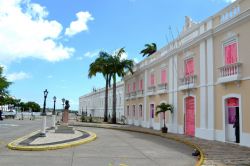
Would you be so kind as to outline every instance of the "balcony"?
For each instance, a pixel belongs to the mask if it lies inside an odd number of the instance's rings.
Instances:
[[[241,11],[240,6],[240,5],[236,3],[234,4],[233,4],[227,7],[220,12],[220,22],[221,24],[235,17],[240,14]]]
[[[239,62],[237,63],[226,65],[224,66],[219,68],[220,74],[219,79],[218,77],[218,82],[221,83],[225,83],[235,81],[239,81],[241,77],[240,72],[242,64],[242,63]]]
[[[189,76],[185,76],[182,78],[180,78],[180,81],[179,90],[184,90],[191,89],[195,88],[196,84],[197,76],[195,75],[191,75]]]
[[[129,100],[131,95],[129,94],[131,93],[126,93],[125,99],[128,100]]]
[[[158,89],[157,90],[158,94],[161,94],[169,92],[168,91],[168,84],[166,83],[162,83],[164,84],[158,84]]]
[[[130,97],[132,99],[136,97],[136,91],[132,91],[134,92],[131,92]]]
[[[137,98],[145,97],[144,96],[144,91],[142,90],[138,90],[137,93]]]
[[[151,96],[149,95],[155,95],[156,91],[156,86],[154,85],[149,87],[148,86],[147,95]]]

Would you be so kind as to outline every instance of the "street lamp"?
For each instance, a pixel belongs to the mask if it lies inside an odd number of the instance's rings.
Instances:
[[[62,102],[63,104],[62,103],[63,107],[64,110],[65,98],[62,98]]]
[[[56,126],[56,117],[55,108],[56,100],[56,96],[53,97],[54,106],[52,114],[52,128],[56,129],[55,128]]]
[[[48,93],[47,88],[44,92],[44,99],[43,110],[41,114],[41,115],[43,118],[42,129],[40,135],[42,137],[46,137],[46,109],[45,111],[46,107],[46,100]]]
[[[63,105],[62,103],[63,107],[62,113],[62,117],[61,121],[63,121],[63,114],[65,101],[65,98],[62,98],[62,101]]]

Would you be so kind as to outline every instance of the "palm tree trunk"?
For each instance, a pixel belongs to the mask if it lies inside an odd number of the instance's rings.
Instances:
[[[113,106],[112,119],[112,123],[115,124],[116,124],[116,76],[114,73],[113,80]]]
[[[108,115],[107,117],[108,109],[108,85],[109,87],[108,83],[109,85],[108,81],[109,83],[108,77],[108,73],[106,76],[106,84],[105,95],[105,99],[104,114],[104,122],[108,122]]]

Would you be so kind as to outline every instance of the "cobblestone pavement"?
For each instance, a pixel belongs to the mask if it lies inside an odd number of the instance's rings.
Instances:
[[[180,134],[176,134],[168,133],[167,135],[181,140],[188,141],[199,146],[202,150],[203,151],[205,156],[205,160],[203,164],[205,166],[226,166],[224,165],[231,166],[250,166],[250,148],[240,146],[236,144],[225,143],[216,141],[211,141],[188,136]],[[151,129],[139,127],[128,125],[123,125],[101,124],[87,123],[75,122],[71,122],[72,125],[78,125],[98,127],[112,128],[116,129],[117,128],[125,130],[129,130],[133,131],[151,133],[155,135],[161,135],[163,134],[159,131],[158,131]]]

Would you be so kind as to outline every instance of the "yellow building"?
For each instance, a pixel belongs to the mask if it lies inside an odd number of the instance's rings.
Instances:
[[[179,37],[152,55],[136,65],[134,74],[126,76],[124,81],[125,93],[124,91],[125,99],[124,108],[129,124],[131,124],[159,130],[163,125],[163,115],[155,116],[155,112],[156,106],[163,102],[173,104],[175,109],[173,114],[167,113],[166,116],[169,132],[184,134],[198,137],[210,140],[216,140],[226,142],[235,142],[245,146],[250,146],[250,105],[250,19],[250,0],[237,0],[216,14],[199,23],[195,23],[188,17],[186,17],[184,28]]]

